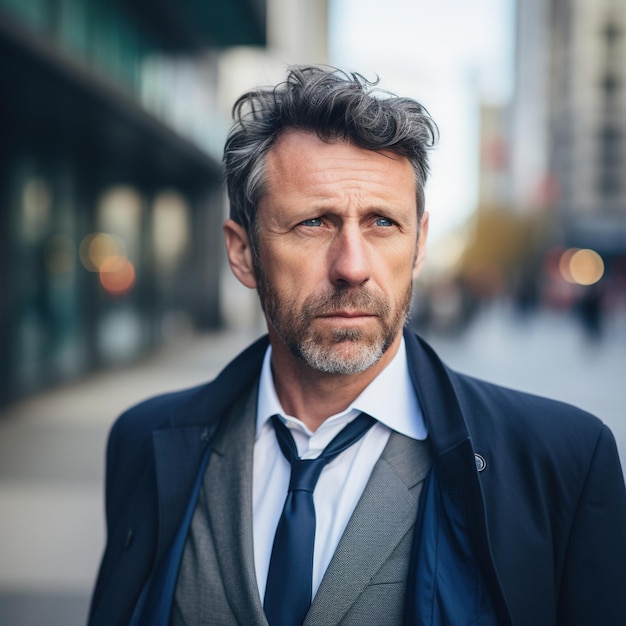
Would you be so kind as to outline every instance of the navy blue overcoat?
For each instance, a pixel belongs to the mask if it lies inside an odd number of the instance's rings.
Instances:
[[[425,416],[432,444],[437,493],[448,501],[454,501],[464,536],[468,538],[481,580],[488,592],[496,623],[523,626],[623,626],[626,622],[626,491],[614,439],[609,429],[593,416],[571,406],[492,385],[447,369],[428,345],[408,331],[404,331],[410,370]],[[123,414],[112,427],[107,450],[106,489],[107,543],[91,605],[89,626],[129,625],[140,598],[159,571],[175,578],[178,562],[172,560],[172,546],[190,504],[190,496],[220,417],[258,378],[267,341],[265,336],[232,361],[214,381],[203,386],[147,400]],[[450,589],[445,562],[437,567],[436,554],[427,599],[418,580],[409,581],[407,622],[453,625],[437,607]],[[450,526],[459,526],[458,520],[448,520]]]

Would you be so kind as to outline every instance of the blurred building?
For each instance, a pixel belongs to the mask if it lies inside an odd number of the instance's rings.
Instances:
[[[475,298],[486,299],[494,297],[511,290],[519,280],[521,270],[533,252],[535,224],[532,213],[516,211],[512,195],[510,153],[507,137],[510,111],[508,107],[483,104],[480,113],[480,159],[478,204],[476,212],[469,220],[468,229],[472,234],[459,265],[459,272],[466,286]]]
[[[224,204],[220,178],[220,154],[228,122],[218,103],[219,54],[231,45],[266,45],[266,0],[234,0],[219,3],[185,0],[174,4],[161,0],[0,0],[0,76],[2,87],[0,173],[0,403],[51,383],[68,380],[87,370],[132,359],[160,343],[194,328],[220,325],[221,224]]]
[[[579,0],[555,1],[552,10],[553,27],[552,46],[552,78],[549,94],[551,116],[550,123],[550,167],[556,182],[556,208],[563,216],[565,237],[567,245],[592,247],[606,256],[626,253],[626,155],[626,4],[621,0],[605,0],[598,2]]]
[[[550,217],[552,244],[565,250],[590,249],[600,256],[603,267],[599,274],[612,289],[626,287],[626,94],[626,3],[620,0],[525,0],[518,3],[516,91],[511,123],[512,181],[515,202],[519,211],[543,210]],[[553,258],[563,266],[557,273],[565,280],[572,279],[564,265],[566,258],[554,252]]]
[[[517,3],[515,77],[515,92],[511,110],[510,133],[510,158],[512,205],[517,211],[523,213],[535,210],[544,210],[549,202],[550,175],[548,163],[549,106],[551,20],[549,15],[551,0],[528,0]]]

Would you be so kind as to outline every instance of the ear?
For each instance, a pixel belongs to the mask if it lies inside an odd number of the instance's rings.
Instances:
[[[428,234],[429,218],[429,212],[424,212],[420,222],[420,230],[418,238],[415,258],[412,277],[413,275],[413,281],[419,276],[426,256],[426,246]]]
[[[252,252],[248,235],[244,227],[231,219],[227,219],[223,226],[227,255],[231,269],[236,278],[246,287],[253,289],[257,286],[254,268]]]

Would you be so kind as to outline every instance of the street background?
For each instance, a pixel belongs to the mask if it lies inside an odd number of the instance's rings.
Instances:
[[[612,429],[625,459],[626,277],[626,3],[615,0],[386,0],[382,12],[378,0],[178,0],[0,0],[0,82],[3,86],[0,163],[0,626],[76,626],[83,624],[104,540],[102,490],[104,446],[111,423],[123,409],[149,396],[209,380],[238,351],[263,331],[255,292],[240,287],[226,265],[221,228],[227,209],[220,162],[235,100],[245,91],[282,81],[289,64],[334,65],[424,104],[440,128],[440,141],[430,157],[431,173],[425,192],[430,221],[427,261],[417,288],[413,323],[450,365],[477,377],[577,404],[602,418]]]
[[[199,383],[212,378],[226,362],[259,334],[255,332],[228,331],[195,336],[177,346],[157,353],[138,364],[116,371],[97,374],[72,385],[24,400],[0,415],[0,567],[0,624],[11,626],[78,626],[85,623],[90,593],[104,542],[103,505],[103,456],[107,433],[114,418],[128,406],[151,395]],[[621,458],[626,458],[626,419],[624,415],[626,356],[626,324],[623,316],[609,321],[605,340],[591,342],[576,318],[540,312],[522,320],[514,309],[506,303],[492,306],[478,314],[473,323],[458,336],[433,334],[428,338],[448,364],[466,373],[523,390],[571,402],[597,415],[611,427],[618,442]]]

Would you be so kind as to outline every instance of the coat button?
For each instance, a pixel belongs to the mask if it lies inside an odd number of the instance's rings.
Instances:
[[[486,467],[486,461],[484,457],[479,454],[475,453],[474,458],[475,456],[475,462],[477,471],[480,472],[484,471]]]

